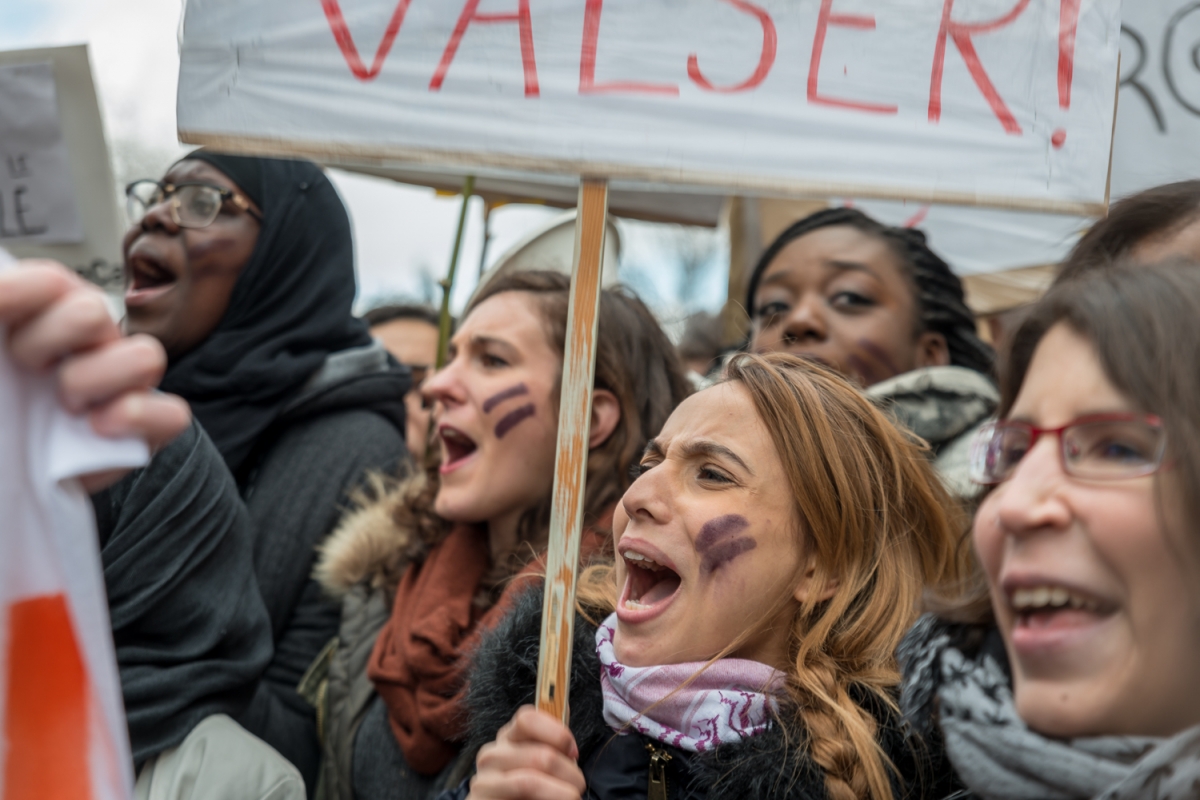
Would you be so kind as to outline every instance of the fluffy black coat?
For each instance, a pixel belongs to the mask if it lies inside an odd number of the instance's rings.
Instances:
[[[822,800],[827,796],[823,770],[807,756],[805,732],[785,709],[779,723],[763,734],[698,755],[653,743],[671,754],[670,797],[712,800],[745,800],[749,798],[787,798],[791,800]],[[543,591],[536,589],[524,593],[504,621],[483,638],[473,657],[466,703],[469,719],[469,737],[463,761],[471,764],[480,747],[494,739],[520,706],[534,703]],[[570,725],[581,754],[580,760],[589,786],[588,797],[644,796],[649,755],[644,746],[651,741],[635,733],[619,736],[604,722],[599,663],[595,645],[596,623],[576,614],[570,698]],[[898,768],[892,784],[896,798],[944,797],[927,767],[931,763],[923,744],[909,737],[896,715],[886,708],[875,708],[880,743]],[[442,800],[466,797],[466,785],[442,795]]]

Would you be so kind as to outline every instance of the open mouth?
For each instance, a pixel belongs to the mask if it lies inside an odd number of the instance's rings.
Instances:
[[[1094,623],[1112,612],[1110,608],[1095,598],[1065,587],[1052,585],[1015,588],[1009,594],[1009,604],[1016,617],[1016,628],[1032,631],[1048,631],[1066,629]]]
[[[129,257],[129,281],[125,295],[126,305],[141,305],[159,297],[174,287],[178,278],[157,259],[144,253],[137,253]]]
[[[618,606],[619,617],[628,621],[643,621],[658,615],[670,604],[681,586],[681,577],[674,570],[635,550],[627,549],[622,553],[627,569],[627,578]]]
[[[445,474],[456,469],[468,460],[477,450],[477,444],[467,435],[452,427],[443,424],[438,431],[443,447],[443,459],[440,468],[440,473]]]

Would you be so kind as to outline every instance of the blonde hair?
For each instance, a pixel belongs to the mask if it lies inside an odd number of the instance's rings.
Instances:
[[[773,434],[805,538],[805,564],[779,605],[787,604],[805,569],[813,569],[812,586],[836,586],[828,600],[815,591],[795,612],[789,639],[789,705],[806,734],[809,756],[823,769],[830,800],[890,800],[892,764],[876,739],[876,716],[854,699],[896,710],[892,692],[901,679],[894,650],[918,616],[923,592],[928,588],[948,592],[960,583],[966,567],[956,540],[964,517],[932,469],[924,447],[899,429],[850,384],[830,370],[786,354],[740,355],[727,366],[725,381],[739,383],[750,395],[760,419]],[[611,569],[592,567],[581,577],[578,594],[581,611],[597,613],[614,608],[616,592]],[[716,658],[723,657],[756,632],[748,630]]]

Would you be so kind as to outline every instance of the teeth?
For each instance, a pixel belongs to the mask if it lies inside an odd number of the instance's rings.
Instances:
[[[638,562],[639,567],[654,571],[662,571],[664,567],[651,559],[643,555],[630,550],[623,554],[627,560]]]
[[[1052,586],[1035,587],[1018,589],[1013,592],[1011,598],[1011,604],[1014,609],[1020,612],[1049,608],[1061,608],[1068,607],[1073,609],[1096,610],[1096,606],[1092,601],[1074,594],[1062,587]]]
[[[628,599],[624,604],[626,608],[633,610],[638,610],[648,608],[649,606],[632,599]]]

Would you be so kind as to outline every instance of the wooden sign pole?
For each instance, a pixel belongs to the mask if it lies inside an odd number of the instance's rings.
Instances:
[[[572,653],[575,595],[585,495],[602,266],[607,220],[607,180],[586,178],[580,182],[575,245],[563,367],[554,484],[547,559],[545,594],[539,655],[536,702],[538,709],[568,722],[568,694]]]

